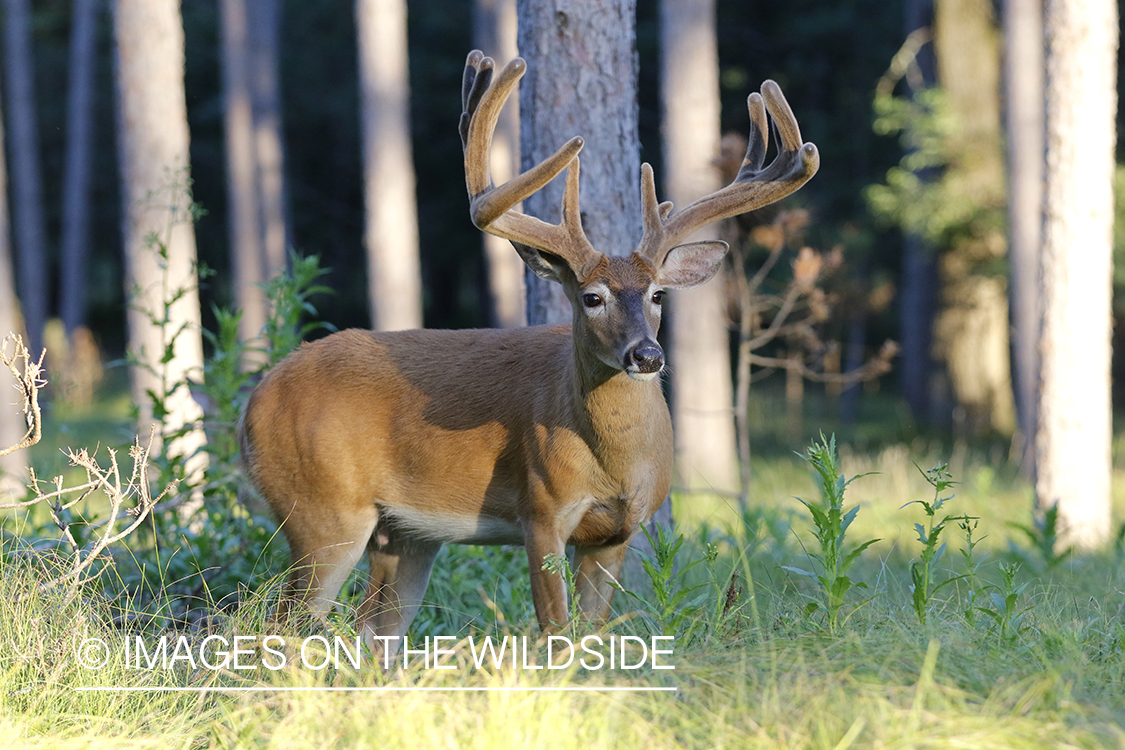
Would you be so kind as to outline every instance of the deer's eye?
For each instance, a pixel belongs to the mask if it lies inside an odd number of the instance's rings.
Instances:
[[[604,300],[600,295],[593,293],[587,293],[582,296],[583,304],[588,308],[593,308],[604,304]]]
[[[666,294],[665,290],[658,290],[652,294],[652,302],[656,305],[662,305]]]

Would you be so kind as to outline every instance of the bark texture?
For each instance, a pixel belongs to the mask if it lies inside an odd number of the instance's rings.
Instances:
[[[557,3],[517,0],[520,54],[529,66],[520,86],[520,123],[521,169],[525,170],[544,160],[571,137],[581,135],[586,143],[580,155],[582,225],[592,245],[606,255],[626,256],[634,250],[641,239],[640,172],[637,89],[636,8],[634,0],[579,0]],[[529,325],[571,323],[573,313],[560,285],[542,280],[527,270],[527,315]],[[524,212],[554,224],[560,220],[564,176],[560,176],[524,202]],[[672,506],[667,499],[648,524],[653,534],[657,525],[672,530]],[[643,581],[643,568],[637,554],[628,554],[622,576],[628,581]],[[639,534],[631,541],[634,548],[648,549],[647,541]]]
[[[1008,171],[1010,290],[1014,377],[1017,418],[1020,436],[1021,464],[1025,473],[1034,477],[1034,444],[1037,419],[1036,398],[1039,382],[1038,340],[1041,313],[1038,280],[1042,222],[1044,157],[1044,46],[1042,0],[1003,0],[1004,75],[1008,153]]]
[[[269,313],[261,285],[285,269],[288,241],[278,64],[278,43],[280,20],[278,0],[221,0],[221,13],[227,180],[231,247],[235,298],[242,313],[240,335],[247,342],[259,337]]]
[[[583,226],[593,246],[607,255],[626,256],[634,250],[641,237],[639,145],[634,1],[600,2],[593,0],[553,3],[518,0],[520,54],[527,60],[528,70],[520,85],[521,169],[527,169],[548,157],[568,139],[578,134],[586,140],[581,156],[581,199]],[[534,324],[571,322],[571,310],[560,285],[540,279],[529,271],[525,276],[528,288],[528,322]],[[562,175],[523,203],[525,212],[552,223],[559,222],[563,185]]]
[[[1110,538],[1111,412],[1110,394],[1112,239],[1114,212],[1113,177],[1115,164],[1116,60],[1118,41],[1118,8],[1114,0],[1048,0],[1045,6],[1047,46],[1046,182],[1041,273],[1043,313],[1040,346],[1042,373],[1037,441],[1037,496],[1043,506],[1058,504],[1063,544],[1088,549],[1101,545]]]
[[[48,310],[48,289],[47,284],[49,261],[46,244],[42,200],[42,191],[31,41],[31,16],[29,0],[5,0],[5,61],[8,102],[9,136],[8,150],[12,164],[12,195],[19,292],[30,351],[39,351]]]
[[[175,0],[116,0],[114,11],[119,159],[121,184],[126,290],[131,305],[127,316],[129,351],[145,365],[131,368],[134,402],[141,407],[141,434],[146,435],[153,416],[150,391],[158,394],[167,386],[202,375],[202,344],[194,230],[190,208],[189,136],[184,89],[184,40],[179,1]],[[203,414],[185,384],[175,388],[165,403],[169,415],[162,421],[166,434],[200,421]],[[169,455],[190,456],[204,443],[202,428],[197,428],[165,447]],[[168,308],[168,327],[163,333],[151,318],[164,316],[165,303],[177,296]],[[154,237],[167,247],[167,262],[163,262],[154,244]],[[189,475],[200,468],[199,462],[189,466]]]
[[[938,267],[941,279],[941,309],[935,324],[935,355],[944,361],[956,402],[955,425],[967,431],[1012,433],[1016,424],[1009,361],[1009,320],[1006,278],[988,269],[1004,257],[1008,244],[1001,228],[970,218],[969,229],[957,235],[943,253]],[[966,201],[978,210],[999,212],[1006,201],[1001,140],[999,33],[990,0],[939,0],[935,6],[935,47],[939,84],[947,94],[950,109],[957,122],[955,157],[942,178],[951,200]]]
[[[405,0],[357,0],[356,7],[362,111],[365,205],[365,244],[367,255],[369,301],[373,329],[392,330],[417,328],[422,326],[422,300],[415,186],[409,118],[410,99],[407,42],[407,8]]]
[[[687,489],[737,493],[739,485],[734,425],[728,318],[723,275],[706,285],[675,292],[670,305],[673,422],[675,426],[676,477]],[[719,75],[714,0],[663,0],[660,5],[661,82],[664,200],[670,200],[679,208],[722,187],[715,161],[719,155],[720,121]],[[692,235],[688,241],[719,239],[719,227],[713,224]]]
[[[95,36],[100,0],[73,0],[67,107],[66,162],[64,180],[62,239],[61,246],[60,303],[62,320],[69,335],[87,324],[90,194],[93,75],[95,71]]]
[[[8,208],[7,166],[4,151],[0,147],[0,338],[10,333],[22,333],[19,304],[15,289],[16,280],[12,259],[12,249]],[[16,444],[23,438],[26,428],[17,392],[8,386],[0,386],[5,397],[0,399],[0,447],[8,447]],[[0,479],[0,494],[19,493],[27,477],[27,461],[26,452],[17,452],[0,457],[0,469],[4,473]],[[3,124],[0,116],[0,143],[4,142]],[[5,369],[0,375],[10,383],[11,376]],[[33,352],[33,356],[38,356],[38,352]]]

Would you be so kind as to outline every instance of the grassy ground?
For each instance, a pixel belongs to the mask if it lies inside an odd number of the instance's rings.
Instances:
[[[263,668],[260,650],[247,657],[257,670],[211,669],[179,662],[169,669],[127,668],[123,658],[126,638],[140,636],[149,646],[163,634],[198,646],[206,636],[265,635],[276,631],[263,620],[266,603],[248,594],[241,605],[191,625],[119,625],[128,603],[95,592],[37,591],[44,574],[5,548],[0,556],[0,734],[11,747],[310,748],[371,747],[648,747],[731,748],[966,747],[992,748],[1125,747],[1125,565],[1118,547],[1094,556],[1049,560],[1009,523],[1032,524],[1030,490],[1008,463],[1003,444],[943,443],[901,431],[888,435],[863,424],[852,433],[839,427],[843,473],[876,472],[850,485],[845,504],[860,506],[844,546],[881,538],[858,558],[850,578],[869,587],[844,596],[841,627],[830,633],[823,613],[807,607],[820,596],[816,582],[787,568],[817,569],[807,554],[818,549],[808,514],[794,495],[814,502],[819,495],[804,463],[785,448],[756,452],[750,503],[700,496],[676,497],[676,515],[688,537],[670,574],[628,584],[643,600],[618,595],[615,634],[676,634],[672,670],[474,668],[468,639],[452,645],[454,671],[412,668],[385,674],[376,669]],[[511,633],[535,639],[521,550],[452,548],[444,551],[413,636],[452,635],[462,639]],[[923,551],[912,524],[926,520],[920,505],[902,505],[934,496],[914,462],[925,468],[947,461],[958,484],[942,513],[978,516],[975,578],[958,578],[934,595],[923,626],[912,605],[910,567]],[[951,524],[944,533],[950,547],[936,566],[938,582],[966,573],[963,533]],[[272,689],[243,693],[85,692],[91,686],[255,687]],[[326,687],[490,688],[479,692],[340,692],[291,690]],[[676,692],[528,692],[494,688],[603,687],[676,687]],[[102,639],[113,657],[99,670],[82,666],[80,646],[88,638]],[[660,609],[654,589],[685,594],[674,607]],[[787,438],[761,434],[755,445],[786,445]],[[1006,587],[1000,564],[1021,564]],[[351,618],[340,612],[336,631],[347,636]],[[1121,522],[1125,493],[1117,491],[1115,519]],[[1125,472],[1119,470],[1114,488],[1125,488]],[[314,631],[285,635],[292,643]]]

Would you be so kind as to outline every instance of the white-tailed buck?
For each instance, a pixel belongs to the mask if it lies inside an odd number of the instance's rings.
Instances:
[[[732,184],[673,213],[671,203],[657,203],[652,168],[641,167],[643,240],[627,257],[606,256],[590,244],[579,220],[579,154],[584,142],[576,136],[547,160],[501,186],[492,186],[488,165],[491,141],[499,111],[525,71],[525,61],[516,58],[494,77],[494,61],[474,50],[465,67],[460,128],[472,220],[478,228],[509,240],[536,275],[561,283],[573,308],[573,325],[504,330],[343,331],[303,346],[270,371],[249,400],[240,428],[241,453],[248,476],[282,522],[295,564],[278,614],[303,600],[314,615],[323,617],[364,550],[369,556],[370,574],[358,624],[368,636],[403,636],[419,608],[436,554],[443,543],[526,545],[537,621],[545,630],[568,619],[567,592],[561,575],[543,569],[544,558],[573,545],[580,610],[589,621],[605,620],[629,540],[663,502],[670,488],[673,457],[672,426],[658,377],[665,363],[657,335],[665,289],[700,285],[717,273],[728,246],[717,241],[682,243],[701,226],[772,203],[801,187],[819,168],[817,148],[802,141],[796,121],[778,86],[769,80],[748,101],[752,132],[743,167]],[[566,169],[561,223],[553,226],[512,208]],[[768,136],[767,108],[780,136],[777,158],[763,168]]]

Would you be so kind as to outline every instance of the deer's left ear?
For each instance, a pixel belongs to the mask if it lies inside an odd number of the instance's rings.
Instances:
[[[668,252],[662,265],[658,271],[656,281],[659,285],[677,289],[694,287],[711,279],[719,271],[723,259],[730,246],[724,241],[712,240],[684,244],[674,247]]]

